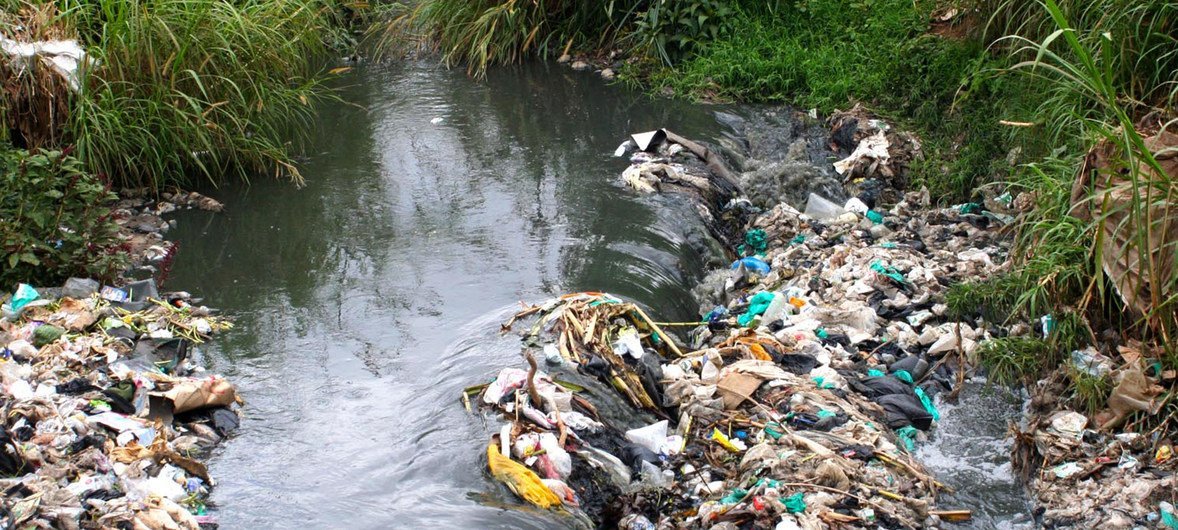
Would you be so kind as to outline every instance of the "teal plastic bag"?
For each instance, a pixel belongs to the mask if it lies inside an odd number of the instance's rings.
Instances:
[[[744,237],[745,243],[740,250],[744,255],[753,254],[763,255],[767,249],[767,236],[764,230],[760,229],[753,229],[746,232]]]
[[[922,388],[916,386],[915,392],[926,410],[932,417],[934,421],[939,421],[940,417],[939,413],[932,401],[923,390]]]
[[[28,304],[33,301],[39,298],[39,293],[30,285],[22,283],[18,286],[10,302],[10,306],[14,312],[18,312]]]
[[[787,510],[791,514],[803,513],[806,510],[807,506],[804,500],[804,495],[802,492],[798,492],[785,499],[784,504]]]
[[[722,504],[735,504],[739,502],[748,495],[748,491],[741,488],[736,488],[718,501]]]
[[[911,452],[916,450],[915,439],[917,434],[917,430],[913,426],[909,425],[901,428],[895,431],[898,437],[908,451]]]
[[[1161,503],[1164,505],[1159,508],[1161,522],[1167,527],[1174,530],[1178,530],[1178,517],[1173,510],[1173,506],[1169,506],[1168,503]]]
[[[906,283],[905,277],[898,270],[893,267],[884,265],[882,262],[877,260],[873,262],[870,266],[872,270],[880,274],[888,277],[898,283],[902,285]]]
[[[738,322],[740,326],[747,327],[755,317],[764,313],[775,297],[774,293],[766,291],[762,291],[754,295],[750,300],[750,304],[747,312],[738,317]]]
[[[913,378],[909,372],[905,370],[898,370],[892,374],[897,378],[909,384],[914,384]]]

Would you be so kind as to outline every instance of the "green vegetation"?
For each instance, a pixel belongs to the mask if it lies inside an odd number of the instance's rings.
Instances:
[[[71,276],[78,276],[108,279],[126,267],[126,256],[108,205],[115,198],[106,184],[84,171],[80,161],[59,151],[41,151],[34,154],[15,150],[0,150],[0,243],[4,260],[0,267],[0,285],[7,287],[35,278],[47,284],[56,284]]]
[[[699,99],[785,102],[826,112],[860,102],[920,133],[926,158],[916,166],[915,180],[929,186],[933,194],[960,202],[968,199],[974,188],[1007,173],[1011,167],[1006,157],[1013,131],[1000,125],[997,120],[1021,121],[1031,108],[1022,96],[1027,87],[1023,79],[988,75],[972,75],[996,64],[982,40],[969,35],[978,29],[932,24],[936,1],[878,0],[869,2],[780,2],[772,9],[750,7],[741,9],[732,24],[741,29],[700,47],[697,53],[671,68],[633,76],[639,84],[672,89],[675,93]],[[960,24],[978,24],[966,17]]]
[[[1039,373],[1053,363],[1059,362],[1060,358],[1045,341],[1026,337],[1006,337],[983,342],[976,353],[983,366],[987,368],[991,382],[1002,385],[1009,385],[1025,382],[1029,374]]]
[[[331,95],[322,83],[329,74],[323,67],[333,45],[348,40],[340,4],[326,0],[243,1],[197,0],[60,0],[56,2],[0,0],[0,33],[20,41],[75,37],[93,60],[79,70],[79,90],[72,90],[41,63],[24,69],[12,64],[0,95],[0,114],[16,134],[8,139],[19,147],[59,149],[72,144],[87,170],[111,176],[115,185],[160,187],[192,184],[200,179],[214,183],[258,173],[272,173],[300,179],[292,161],[292,145],[313,115],[314,102]],[[56,102],[59,111],[43,116],[21,115],[22,102]]]
[[[387,48],[410,42],[423,42],[439,50],[447,64],[466,63],[470,73],[482,75],[490,65],[518,62],[531,54],[551,55],[575,46],[579,48],[605,49],[612,45],[633,13],[614,0],[608,2],[545,0],[432,0],[419,3],[416,8],[373,29],[382,47]]]
[[[333,51],[353,44],[348,27],[384,10],[353,2],[330,0],[0,0],[0,36],[22,43],[76,39],[87,56],[72,79],[55,70],[48,56],[22,59],[0,54],[0,183],[3,269],[0,286],[8,290],[17,280],[51,285],[72,274],[110,279],[126,266],[126,257],[105,207],[115,199],[110,187],[147,187],[154,190],[270,174],[298,181],[302,178],[293,162],[300,139],[309,130],[316,102],[335,96],[323,83],[336,72],[327,67]]]
[[[997,278],[955,286],[946,297],[950,311],[959,316],[980,315],[992,321],[1036,323],[1044,314],[1054,317],[1055,328],[1046,340],[1008,336],[983,345],[979,358],[998,382],[1026,381],[1057,367],[1074,351],[1111,332],[1167,347],[1162,364],[1178,368],[1178,237],[1175,174],[1164,171],[1174,152],[1162,154],[1148,140],[1160,129],[1173,129],[1178,85],[1178,1],[976,0],[954,3],[935,0],[776,1],[648,0],[620,13],[612,3],[425,0],[403,23],[435,41],[450,62],[465,62],[478,74],[490,64],[516,61],[530,54],[553,56],[574,47],[600,57],[619,48],[628,59],[622,71],[625,81],[655,92],[703,100],[787,103],[828,112],[859,102],[920,136],[925,158],[915,161],[910,181],[950,204],[976,198],[979,188],[992,185],[1024,197],[1025,208],[1015,223],[1014,268]],[[1110,381],[1070,372],[1073,397],[1083,409],[1103,404]]]

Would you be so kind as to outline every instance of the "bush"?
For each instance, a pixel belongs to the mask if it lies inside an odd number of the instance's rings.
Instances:
[[[740,30],[723,33],[719,38],[693,43],[694,53],[673,67],[657,69],[639,84],[670,88],[677,94],[706,99],[782,102],[826,112],[863,102],[921,136],[925,158],[914,163],[914,183],[928,185],[933,194],[951,202],[965,202],[977,185],[1006,176],[1010,166],[1005,157],[1012,131],[997,122],[1003,118],[1019,121],[1029,110],[1022,94],[1029,92],[1023,79],[975,73],[1003,65],[1002,58],[990,55],[979,40],[957,36],[941,36],[932,31],[930,15],[936,4],[927,1],[881,0],[854,2],[797,1],[777,4],[774,8],[743,6],[727,25]]]
[[[719,0],[656,0],[636,18],[633,36],[645,53],[656,55],[668,66],[683,57],[699,44],[713,41],[733,30],[733,8],[726,2]]]
[[[118,228],[111,218],[110,205],[116,198],[105,183],[83,170],[80,160],[59,151],[36,151],[0,150],[0,289],[9,289],[19,282],[41,285],[55,285],[72,276],[111,279],[128,265],[126,250],[117,234]]]

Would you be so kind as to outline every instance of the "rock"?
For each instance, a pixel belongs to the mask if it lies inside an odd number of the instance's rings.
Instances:
[[[571,56],[569,54],[565,53],[560,56],[557,60],[558,63],[563,64],[568,62],[571,60]]]
[[[606,68],[600,72],[601,78],[608,80],[613,80],[616,76],[614,70],[610,68]]]
[[[589,69],[589,64],[583,61],[577,60],[570,65],[573,70],[581,71]]]
[[[69,278],[65,283],[62,289],[62,296],[77,299],[84,299],[89,297],[100,289],[101,285],[95,280],[91,279],[73,278]]]

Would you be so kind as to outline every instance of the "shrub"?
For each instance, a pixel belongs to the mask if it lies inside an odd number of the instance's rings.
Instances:
[[[112,219],[110,205],[116,198],[107,185],[95,176],[84,171],[80,161],[59,151],[39,151],[7,150],[0,153],[0,288],[9,289],[18,282],[40,284],[57,284],[69,277],[76,276],[110,279],[124,269],[128,262],[126,250],[117,234],[118,228]]]

